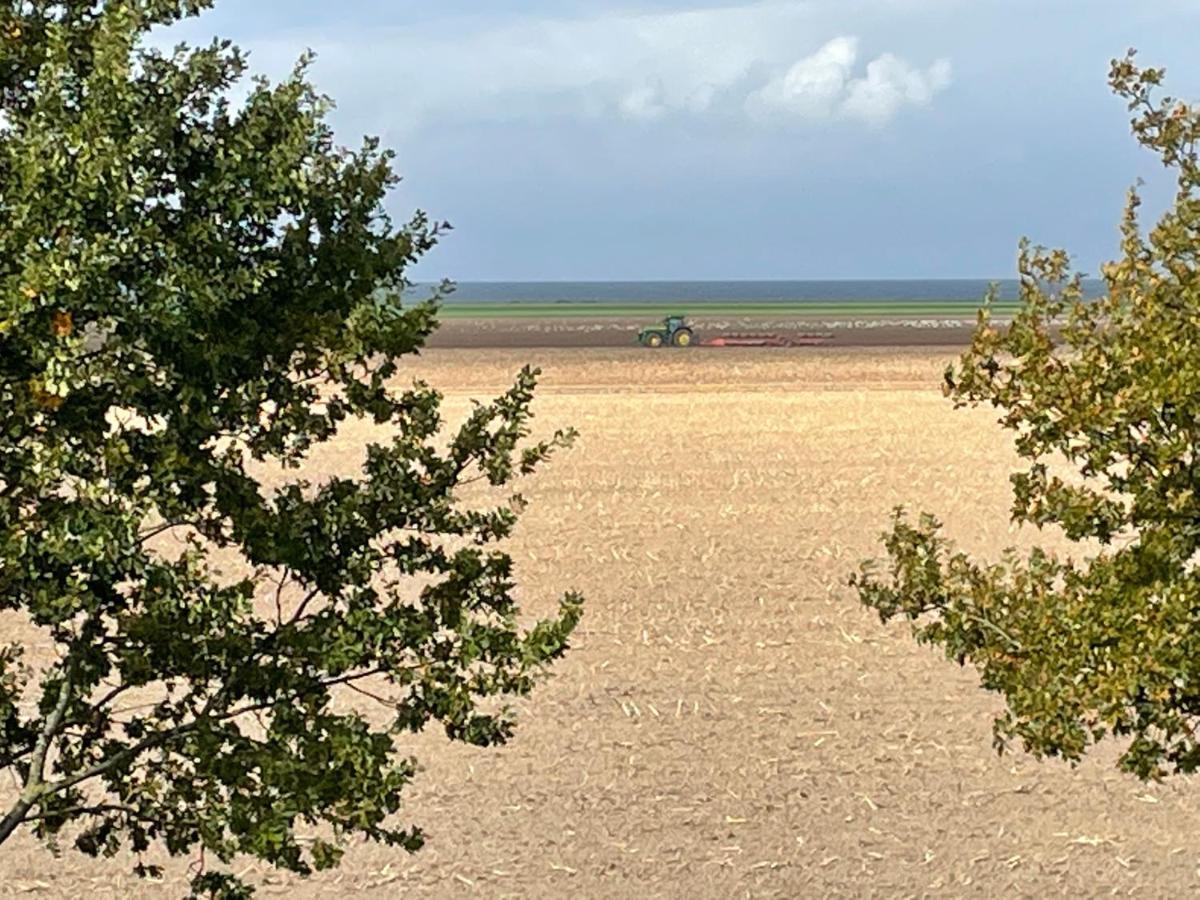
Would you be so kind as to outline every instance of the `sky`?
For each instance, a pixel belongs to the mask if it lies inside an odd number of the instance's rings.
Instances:
[[[751,2],[555,0],[218,0],[215,9],[174,29],[173,39],[201,42],[219,34],[249,51],[252,70],[280,79],[306,48],[317,53],[311,80],[338,103],[332,118],[340,142],[354,147],[369,133],[395,150],[403,182],[387,203],[399,219],[418,207],[455,228],[413,274],[425,280],[640,280],[1013,277],[1019,238],[1069,250],[1081,270],[1092,274],[1117,251],[1117,224],[1127,188],[1145,178],[1150,215],[1170,197],[1170,183],[1158,162],[1129,135],[1129,113],[1106,85],[1109,61],[1135,46],[1142,64],[1167,67],[1167,93],[1200,100],[1200,0],[766,0]]]

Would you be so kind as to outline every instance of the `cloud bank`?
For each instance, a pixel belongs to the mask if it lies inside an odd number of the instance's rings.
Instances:
[[[366,102],[393,128],[407,130],[456,122],[496,122],[567,117],[645,123],[674,118],[740,118],[749,123],[795,123],[839,119],[880,127],[907,109],[929,105],[951,82],[951,63],[943,58],[921,66],[892,51],[861,55],[859,38],[830,31],[828,21],[815,18],[810,3],[772,2],[655,14],[615,13],[588,18],[458,19],[415,28],[388,28],[330,35],[288,35],[273,42],[250,42],[256,66],[291,59],[299,39],[318,50],[318,81],[336,96],[355,96],[358,106]]]

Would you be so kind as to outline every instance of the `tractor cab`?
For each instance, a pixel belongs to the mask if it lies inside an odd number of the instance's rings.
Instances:
[[[686,324],[685,316],[679,315],[672,315],[664,318],[662,325],[652,326],[644,328],[639,332],[638,341],[643,346],[658,348],[666,345],[685,347],[691,345],[694,337],[692,329]]]

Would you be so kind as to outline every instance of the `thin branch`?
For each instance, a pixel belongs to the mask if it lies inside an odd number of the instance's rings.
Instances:
[[[52,818],[75,817],[83,815],[100,815],[104,813],[118,813],[148,823],[161,825],[165,817],[158,817],[146,814],[132,807],[119,804],[106,803],[92,804],[94,805],[72,807],[64,809],[56,809],[50,812],[33,813],[25,817],[25,821],[29,822]],[[183,819],[182,823],[194,826],[199,826],[199,820],[191,819]]]
[[[968,619],[990,629],[1007,641],[1012,648],[1019,652],[1024,650],[1023,645],[1001,628],[994,623],[981,617],[971,614],[967,614]]]
[[[161,701],[153,701],[145,703],[114,710],[110,713],[114,717],[113,721],[119,724],[126,724],[120,722],[115,717],[129,713],[152,708],[158,706]]]
[[[18,761],[29,755],[33,750],[35,744],[35,740],[30,740],[25,743],[12,750],[6,755],[0,759],[0,768],[10,768]]]
[[[396,709],[399,705],[397,700],[379,695],[351,683],[349,683],[345,686],[358,693],[369,698],[390,709]]]
[[[320,594],[320,589],[312,589],[303,599],[286,624],[290,626],[298,622],[310,602]]]
[[[276,626],[281,628],[283,619],[282,610],[282,593],[290,578],[291,573],[289,568],[284,567],[281,573],[279,581],[275,592],[274,599],[276,614]]]
[[[67,729],[94,724],[97,714],[124,692],[132,689],[133,685],[123,684],[113,688],[105,695],[96,701],[88,704],[89,718],[70,718],[62,722],[58,729],[59,733],[65,733]],[[0,768],[10,766],[18,759],[29,754],[32,748],[31,746],[25,749],[17,756],[10,756],[0,760]],[[113,711],[113,716],[121,711]]]
[[[90,708],[95,711],[99,711],[118,697],[119,695],[132,688],[132,685],[126,684],[122,684],[113,688],[105,695],[94,703],[90,704]],[[71,722],[70,724],[83,724],[76,722]]]
[[[139,535],[137,543],[142,544],[161,534],[176,528],[185,527],[191,527],[199,530],[201,523],[194,521],[180,521],[176,522],[167,522],[153,528]]]

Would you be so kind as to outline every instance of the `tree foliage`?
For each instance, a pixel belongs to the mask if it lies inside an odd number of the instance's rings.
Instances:
[[[1200,442],[1200,108],[1157,94],[1164,71],[1137,66],[1133,52],[1112,64],[1109,83],[1134,114],[1133,134],[1178,176],[1174,204],[1146,235],[1138,225],[1139,194],[1131,190],[1122,224],[1121,258],[1102,267],[1105,295],[1088,301],[1065,253],[1021,245],[1021,308],[1007,328],[994,325],[985,304],[969,350],[946,374],[946,391],[957,405],[987,403],[998,409],[1028,467],[1012,475],[1014,522],[1055,527],[1081,546],[1081,560],[1036,550],[1025,556],[1010,550],[998,564],[972,561],[942,535],[939,521],[926,513],[915,524],[899,509],[886,542],[891,574],[881,578],[872,563],[853,579],[861,600],[887,620],[907,616],[918,639],[943,646],[949,657],[978,667],[984,687],[1003,694],[1008,708],[995,725],[998,750],[1017,738],[1032,753],[1076,760],[1105,736],[1123,739],[1122,767],[1145,779],[1195,771],[1200,762],[1200,575],[1200,469],[1196,468]]]
[[[378,299],[406,287],[405,269],[435,244],[442,229],[421,214],[397,228],[382,207],[395,178],[390,156],[370,140],[356,152],[337,146],[325,118],[330,105],[306,80],[306,59],[280,85],[256,79],[243,103],[229,99],[247,64],[229,42],[156,51],[145,40],[150,29],[200,12],[210,0],[5,0],[0,6],[0,613],[38,639],[0,647],[0,766],[16,773],[20,793],[0,816],[0,843],[24,825],[52,843],[69,831],[78,850],[94,855],[162,846],[175,855],[199,849],[225,862],[243,852],[301,874],[336,864],[349,834],[415,850],[421,833],[391,824],[415,764],[400,754],[404,734],[440,722],[451,739],[485,746],[506,740],[513,725],[503,697],[527,693],[566,644],[580,613],[579,598],[567,594],[556,617],[523,628],[513,596],[511,559],[494,546],[514,529],[522,498],[494,494],[572,440],[568,430],[539,443],[528,439],[536,370],[523,370],[512,389],[446,434],[437,391],[419,381],[400,387],[400,358],[418,350],[435,325],[438,295],[405,309]],[[355,419],[376,423],[385,437],[367,447],[359,474],[307,481],[295,470]],[[234,897],[246,890],[230,875],[209,871],[196,878],[195,889]],[[387,705],[387,723],[337,699],[346,692]],[[463,501],[462,486],[478,480],[490,498],[483,507]],[[302,846],[297,829],[319,827],[327,838]]]

